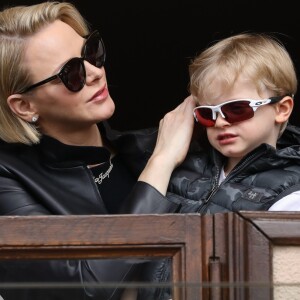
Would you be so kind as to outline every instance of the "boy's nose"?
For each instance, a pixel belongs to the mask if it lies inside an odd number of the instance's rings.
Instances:
[[[229,126],[232,124],[230,123],[224,118],[222,116],[218,111],[216,114],[215,127],[220,127]]]

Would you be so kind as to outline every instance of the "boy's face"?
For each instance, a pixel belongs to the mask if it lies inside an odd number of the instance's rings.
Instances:
[[[262,143],[266,143],[275,147],[279,132],[280,127],[276,120],[276,112],[277,114],[276,104],[267,104],[258,107],[254,113],[253,117],[243,121],[230,123],[218,113],[217,114],[214,126],[210,127],[207,127],[207,136],[212,146],[228,158],[229,165],[233,167],[235,165],[247,154]],[[231,100],[244,99],[251,99],[255,100],[262,99],[267,99],[275,95],[266,92],[262,95],[259,95],[254,84],[248,80],[241,78],[239,78],[232,89],[223,93],[220,91],[217,98],[206,101],[202,101],[196,105],[206,105],[215,106]]]

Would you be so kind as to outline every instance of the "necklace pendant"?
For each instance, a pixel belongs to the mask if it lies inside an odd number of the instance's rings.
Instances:
[[[105,173],[101,172],[97,177],[94,177],[94,179],[95,183],[100,185],[101,183],[102,185],[102,182],[106,177],[109,178],[109,175],[111,171],[113,169],[113,165],[110,160],[110,164],[109,167]]]

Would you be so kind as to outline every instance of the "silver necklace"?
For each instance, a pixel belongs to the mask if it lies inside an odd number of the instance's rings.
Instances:
[[[113,169],[113,165],[111,161],[110,160],[110,164],[109,167],[105,173],[101,172],[97,177],[94,177],[94,179],[95,183],[99,184],[99,186],[106,177],[110,178],[109,177],[109,175],[112,169]]]

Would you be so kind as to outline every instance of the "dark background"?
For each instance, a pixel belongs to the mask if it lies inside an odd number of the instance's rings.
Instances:
[[[100,31],[107,49],[107,58],[106,69],[110,92],[116,104],[116,111],[111,120],[113,126],[117,129],[131,129],[156,126],[166,112],[176,107],[188,94],[188,64],[193,57],[214,41],[234,34],[246,31],[266,32],[274,34],[283,42],[291,55],[297,70],[300,70],[300,37],[298,33],[299,14],[294,1],[278,1],[262,0],[258,1],[216,0],[209,1],[193,0],[142,0],[128,1],[124,0],[90,1],[72,1],[92,26]],[[298,114],[300,108],[298,95],[296,95],[295,106],[291,121],[294,125],[300,125]],[[17,0],[6,1],[1,0],[1,7],[9,5],[22,4],[33,4],[41,1]]]

